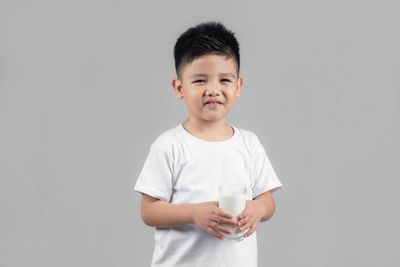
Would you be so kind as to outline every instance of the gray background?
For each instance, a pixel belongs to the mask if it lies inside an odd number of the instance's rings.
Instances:
[[[261,140],[284,187],[274,195],[277,205],[275,217],[259,226],[259,266],[400,266],[399,202],[400,124],[400,68],[399,5],[397,1],[226,1],[97,1],[2,1],[0,6],[0,266],[149,266],[153,248],[153,229],[145,225],[140,219],[140,195],[132,190],[151,144],[159,134],[183,121],[187,113],[185,103],[177,99],[170,84],[174,77],[173,46],[179,34],[198,23],[211,20],[220,21],[237,34],[241,47],[243,86],[241,96],[229,116],[229,123],[255,132]]]

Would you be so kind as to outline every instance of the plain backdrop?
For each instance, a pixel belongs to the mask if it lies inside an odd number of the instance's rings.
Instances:
[[[2,0],[0,4],[0,267],[149,266],[154,246],[154,230],[143,223],[140,216],[140,194],[132,190],[151,144],[159,134],[185,120],[187,115],[185,102],[177,99],[170,82],[174,77],[173,47],[178,36],[188,28],[207,21],[219,21],[236,34],[241,48],[241,76],[245,79],[241,95],[228,117],[228,123],[255,132],[262,142],[283,185],[274,195],[277,207],[275,216],[258,227],[259,266],[292,267],[371,266],[400,266],[399,198],[400,158],[400,22],[398,1],[313,0],[297,1],[130,1],[126,0],[14,1]]]

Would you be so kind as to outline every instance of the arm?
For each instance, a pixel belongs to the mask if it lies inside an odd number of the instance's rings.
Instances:
[[[142,199],[141,212],[142,218],[145,223],[150,226],[157,227],[172,227],[181,225],[186,224],[193,223],[193,204],[187,204],[175,205],[152,197],[146,194],[143,194]]]
[[[173,227],[191,223],[195,223],[214,236],[223,240],[223,235],[217,231],[231,233],[231,229],[223,226],[220,224],[228,224],[235,225],[236,223],[231,214],[228,213],[218,207],[218,202],[214,201],[194,204],[172,204],[152,197],[146,194],[143,194],[141,211],[142,219],[147,225],[155,227]]]
[[[271,191],[268,191],[256,197],[254,200],[248,200],[246,203],[246,208],[239,217],[238,226],[240,227],[239,231],[243,232],[247,229],[250,229],[245,233],[244,237],[248,237],[255,231],[257,227],[259,222],[265,221],[271,218],[275,211],[275,204],[272,195]]]
[[[260,195],[253,200],[256,205],[259,205],[259,209],[260,211],[261,217],[260,221],[262,222],[267,220],[272,217],[275,211],[275,203],[273,199],[271,191],[268,191]]]

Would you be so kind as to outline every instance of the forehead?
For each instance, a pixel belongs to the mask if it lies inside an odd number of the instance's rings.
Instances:
[[[186,78],[191,79],[196,77],[205,76],[212,76],[216,75],[221,76],[227,76],[236,77],[236,63],[233,57],[227,59],[226,56],[216,55],[204,55],[198,58],[197,58],[187,65],[184,71],[183,76]]]

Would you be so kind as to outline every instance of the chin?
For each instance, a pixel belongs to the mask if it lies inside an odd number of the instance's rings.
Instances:
[[[215,117],[213,118],[203,118],[203,120],[211,122],[215,122],[220,121],[224,119],[224,117],[216,117],[218,118]]]

